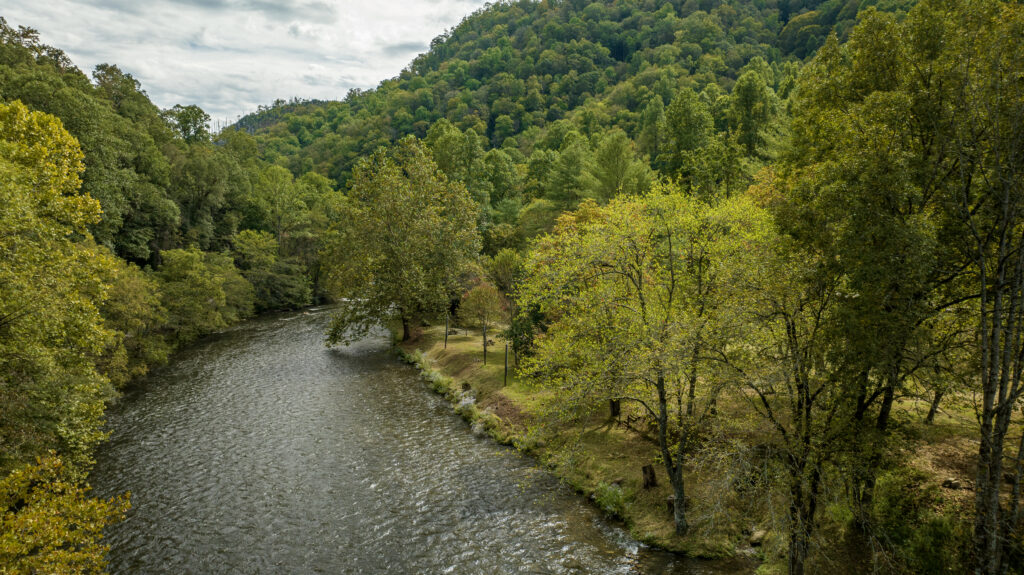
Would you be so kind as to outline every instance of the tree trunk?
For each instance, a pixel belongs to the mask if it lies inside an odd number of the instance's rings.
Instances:
[[[864,472],[863,483],[860,494],[860,509],[865,511],[871,508],[873,497],[873,490],[877,481],[877,473],[882,461],[883,454],[880,446],[881,438],[885,434],[890,418],[892,406],[894,402],[894,387],[891,383],[884,390],[876,422],[875,429],[879,433],[879,437],[868,441],[867,467]]]
[[[698,377],[697,361],[699,356],[700,348],[699,343],[694,343],[691,355],[691,362],[688,380],[687,403],[686,410],[687,417],[693,416],[695,405],[695,390]]]
[[[411,337],[410,324],[409,318],[403,315],[401,319],[403,331],[401,341],[404,342],[408,341]]]
[[[1019,528],[1022,520],[1022,509],[1020,500],[1022,487],[1022,480],[1024,480],[1024,433],[1020,438],[1014,463],[1014,467],[1009,510],[1006,513],[1005,527],[1000,574],[1005,575],[1009,570],[1010,558],[1021,551]]]
[[[886,432],[890,419],[892,407],[894,402],[894,397],[896,382],[896,373],[890,375],[890,380],[883,394],[878,416],[876,420],[876,429],[883,434]],[[895,372],[899,368],[893,368]]]
[[[791,470],[791,498],[789,510],[789,530],[788,559],[789,575],[803,575],[805,562],[807,554],[807,535],[805,526],[803,522],[803,500],[802,469]]]
[[[813,531],[816,512],[817,496],[820,490],[820,472],[816,469],[812,470],[809,478],[805,478],[806,462],[801,462],[796,469],[791,469],[791,499],[789,515],[789,575],[803,575],[805,571],[805,565],[809,552],[810,537]]]
[[[671,481],[675,497],[674,504],[674,516],[677,535],[685,535],[688,529],[688,523],[685,514],[685,484],[683,476],[683,461],[685,460],[687,439],[683,429],[681,427],[680,436],[675,461],[674,472],[671,477]]]
[[[683,483],[681,479],[677,482],[673,480],[674,502],[674,511],[675,530],[676,534],[681,536],[686,534],[688,530],[688,525],[685,513],[685,491]]]
[[[658,417],[658,437],[659,447],[663,457],[665,468],[670,480],[676,499],[674,512],[675,524],[675,531],[677,535],[684,535],[688,530],[688,525],[685,515],[685,489],[682,471],[682,462],[680,458],[673,458],[668,443],[668,404],[664,378],[664,374],[659,374],[657,381],[657,388],[659,404]]]
[[[924,422],[925,424],[929,425],[933,424],[934,418],[937,413],[939,406],[941,400],[944,394],[942,391],[935,391],[930,407],[929,411]]]
[[[999,563],[1000,517],[999,490],[1002,479],[1002,446],[992,440],[992,424],[988,422],[986,434],[986,424],[983,420],[982,444],[979,452],[978,475],[976,483],[976,514],[974,539],[976,556],[978,563],[974,572],[980,575],[997,575]]]
[[[653,465],[645,465],[642,467],[643,483],[643,488],[646,489],[652,488],[657,486],[656,474]]]

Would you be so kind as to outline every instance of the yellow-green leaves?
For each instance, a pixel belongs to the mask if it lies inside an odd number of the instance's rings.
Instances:
[[[103,528],[122,519],[129,506],[127,494],[106,501],[88,497],[89,487],[75,480],[61,460],[51,454],[37,460],[36,464],[22,467],[0,480],[0,547],[0,574],[6,575],[43,573],[77,575],[103,573],[106,564],[105,553],[109,547],[101,543]]]
[[[525,279],[516,295],[521,310],[540,309],[552,322],[547,334],[537,341],[537,353],[529,368],[574,393],[589,393],[598,401],[607,394],[635,396],[648,399],[659,376],[667,382],[671,394],[682,393],[683,380],[696,369],[709,390],[718,385],[703,352],[694,354],[694,349],[725,350],[742,328],[744,291],[771,225],[765,213],[743,196],[714,206],[670,188],[659,188],[647,196],[636,198],[619,197],[604,207],[585,202],[578,211],[562,217],[553,233],[540,239],[526,264]],[[570,380],[586,386],[574,390]]]
[[[85,227],[99,217],[99,206],[92,198],[78,193],[81,153],[76,142],[61,126],[57,118],[29,110],[17,102],[0,106],[0,240],[0,349],[0,434],[4,443],[0,455],[0,472],[55,445],[62,445],[75,463],[87,461],[90,449],[102,436],[98,431],[103,399],[110,394],[108,382],[96,371],[94,361],[112,342],[112,333],[104,325],[97,308],[106,297],[107,285],[103,279],[112,276],[114,261],[107,251],[94,245]]]
[[[106,436],[102,429],[104,403],[113,393],[108,380],[97,370],[98,359],[114,345],[113,332],[105,325],[98,308],[107,300],[110,279],[116,275],[115,261],[106,249],[96,246],[86,228],[100,217],[99,203],[79,192],[82,155],[76,142],[53,116],[31,111],[16,102],[0,105],[0,475],[58,446],[65,460],[45,456],[34,466],[21,468],[0,481],[0,573],[100,573],[105,548],[99,544],[102,528],[124,514],[126,499],[107,502],[86,498],[87,488],[77,483],[90,463],[93,447]]]

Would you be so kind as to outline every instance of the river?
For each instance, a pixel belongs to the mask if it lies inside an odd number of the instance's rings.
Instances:
[[[113,574],[172,573],[220,574],[293,573],[486,574],[509,573],[664,573],[693,575],[745,572],[741,564],[700,562],[645,548],[516,451],[473,436],[447,403],[429,391],[413,369],[397,362],[382,334],[351,346],[327,349],[322,341],[329,314],[323,310],[270,316],[247,322],[176,354],[170,364],[132,385],[108,413],[111,438],[99,451],[91,483],[99,496],[131,491],[133,507],[126,520],[107,532]]]

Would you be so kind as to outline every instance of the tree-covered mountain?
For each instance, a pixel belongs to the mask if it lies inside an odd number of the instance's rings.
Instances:
[[[430,51],[417,57],[400,75],[369,91],[353,91],[341,102],[283,102],[240,119],[238,127],[259,134],[268,159],[282,159],[295,173],[314,169],[343,183],[356,159],[409,133],[423,138],[433,123],[444,118],[463,131],[474,130],[483,147],[504,147],[508,138],[522,136],[509,144],[528,152],[552,123],[569,116],[589,133],[615,126],[637,141],[645,126],[645,110],[657,96],[667,106],[681,86],[703,92],[715,108],[717,127],[729,125],[725,100],[744,71],[754,66],[765,68],[767,86],[784,98],[794,78],[797,62],[814,53],[831,30],[844,39],[860,10],[876,4],[882,10],[906,9],[913,1],[829,0],[756,1],[734,0],[678,0],[670,2],[607,1],[599,2],[502,2],[486,6],[431,43]],[[655,158],[657,149],[649,144],[643,151]]]
[[[827,0],[695,0],[664,2],[623,1],[503,2],[487,5],[432,42],[428,52],[417,57],[402,73],[369,91],[351,91],[343,101],[282,102],[240,119],[236,127],[255,136],[264,158],[298,174],[314,170],[344,188],[358,159],[409,134],[427,139],[446,174],[465,183],[484,207],[481,225],[489,254],[503,247],[519,247],[524,239],[549,228],[554,216],[586,196],[605,201],[618,191],[646,190],[657,174],[740,190],[766,159],[774,156],[788,97],[803,58],[812,55],[832,30],[844,40],[860,11],[874,5],[883,10],[905,10],[913,1]]]
[[[441,317],[485,328],[502,323],[524,384],[477,389],[471,410],[495,427],[500,413],[514,413],[538,436],[517,436],[558,463],[560,446],[600,461],[579,480],[644,539],[685,551],[728,555],[759,530],[764,572],[820,572],[850,553],[855,567],[896,573],[970,569],[990,574],[1020,571],[1024,552],[1024,445],[1017,408],[1024,399],[1024,47],[1024,10],[1001,0],[504,1],[484,7],[439,38],[396,77],[337,101],[278,101],[215,135],[203,110],[191,104],[159,110],[132,76],[107,63],[88,76],[29,29],[0,24],[0,469],[0,559],[23,572],[101,570],[100,529],[123,514],[127,502],[89,500],[82,483],[102,433],[103,408],[120,386],[183,345],[260,311],[301,307],[318,298],[341,298],[328,341],[346,342],[380,323],[399,325],[406,341]],[[623,444],[579,441],[588,428],[620,433],[669,478],[671,519],[664,496],[611,474]],[[976,478],[972,483],[942,482],[946,470]],[[37,517],[66,518],[51,528]]]

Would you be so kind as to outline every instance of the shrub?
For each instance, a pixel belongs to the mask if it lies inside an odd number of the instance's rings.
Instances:
[[[593,494],[595,503],[606,513],[611,516],[621,519],[625,516],[629,498],[624,490],[617,484],[613,483],[599,482]]]
[[[894,554],[897,560],[904,563],[909,570],[922,573],[961,572],[964,560],[963,553],[971,547],[969,531],[958,519],[935,511],[940,499],[937,485],[927,483],[927,475],[917,469],[899,468],[886,472],[880,476],[875,487],[872,511],[873,532]]]

